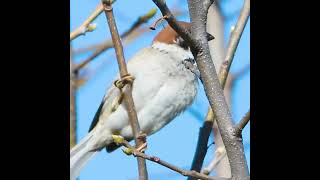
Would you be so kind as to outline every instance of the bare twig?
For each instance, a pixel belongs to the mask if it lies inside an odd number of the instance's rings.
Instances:
[[[76,55],[90,51],[95,50],[100,47],[104,46],[106,44],[112,44],[107,46],[107,47],[111,46],[113,47],[112,41],[111,40],[107,40],[104,42],[92,45],[87,47],[76,49],[73,51],[74,55]],[[123,37],[124,43],[128,41],[130,41],[129,40],[132,34],[136,37],[137,36],[143,34],[145,32],[149,31],[149,28],[143,27],[142,28],[138,28],[135,30],[128,36],[127,37],[123,36],[123,34],[121,35],[122,39]],[[176,8],[177,9],[172,10],[172,14],[175,16],[182,16],[187,14],[187,12]],[[131,31],[129,30],[124,33]]]
[[[230,67],[230,65],[232,62],[241,37],[250,14],[250,0],[245,0],[244,3],[243,7],[239,16],[238,21],[235,27],[231,32],[231,33],[226,54],[225,61],[223,62],[223,66],[220,70],[224,75],[225,73],[227,77]],[[225,82],[224,80],[223,85]]]
[[[207,175],[199,173],[195,171],[190,171],[182,169],[165,161],[164,161],[159,158],[154,156],[150,156],[137,150],[137,149],[131,146],[127,141],[123,139],[121,143],[124,146],[130,150],[124,150],[124,152],[132,152],[132,153],[134,156],[143,158],[161,165],[170,169],[174,171],[179,173],[184,176],[193,177],[198,179],[209,180],[229,180],[229,178],[224,178],[207,176]]]
[[[113,13],[112,5],[110,0],[102,0],[104,11],[106,15],[109,27],[111,33],[112,39],[114,45],[120,73],[121,79],[129,75],[127,69],[126,64],[123,53],[123,49],[120,38],[117,28]],[[123,92],[125,93],[124,100],[126,105],[129,118],[136,146],[140,146],[145,143],[143,139],[142,138],[138,138],[140,134],[140,128],[137,117],[137,114],[135,110],[132,94],[132,82],[126,84],[126,86],[127,90]],[[145,159],[141,158],[136,158],[138,159],[139,177],[140,180],[146,180],[148,179]]]
[[[225,148],[221,147],[219,148],[221,149],[217,149],[216,152],[216,156],[215,156],[216,158],[212,160],[208,166],[203,169],[201,173],[208,175],[214,170],[221,161],[226,155],[226,153]]]
[[[241,137],[241,135],[242,131],[248,122],[249,122],[250,118],[250,110],[249,110],[244,117],[240,120],[239,124],[235,126],[235,132],[234,130],[235,136],[240,137]]]
[[[70,41],[71,41],[76,38],[80,36],[80,35],[84,35],[87,32],[93,31],[95,28],[95,26],[91,24],[102,12],[103,11],[103,7],[102,4],[99,4],[95,11],[84,21],[82,25],[77,28],[77,29],[70,33]]]
[[[84,60],[74,68],[74,71],[77,71],[84,67],[94,59],[102,53],[108,49],[113,48],[113,41],[111,40],[109,40],[104,43],[98,46],[96,46],[96,48],[95,52],[86,59]],[[145,23],[150,19],[156,14],[156,9],[151,9],[148,13],[142,16],[138,17],[138,19],[134,22],[132,26],[119,37],[124,38],[126,38],[127,37],[140,27],[141,25]]]
[[[133,24],[127,31],[123,33],[121,37],[127,36],[129,34],[135,30],[141,25],[145,23],[155,15],[157,11],[158,10],[154,8],[152,9],[146,14],[142,16],[138,17],[138,18]]]
[[[74,146],[76,145],[76,95],[77,77],[77,73],[74,73],[72,70],[73,64],[72,51],[70,47],[70,149]]]

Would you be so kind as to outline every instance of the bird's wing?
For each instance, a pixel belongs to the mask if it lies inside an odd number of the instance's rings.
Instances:
[[[133,82],[132,96],[133,96],[135,107],[137,114],[144,107],[146,103],[156,95],[159,90],[166,80],[167,72],[162,69],[163,63],[155,63],[156,61],[161,60],[165,61],[163,58],[163,54],[160,53],[151,48],[145,48],[136,54],[128,63],[128,71],[135,79]],[[119,89],[112,84],[102,101],[94,117],[91,125],[89,131],[91,131],[98,123],[102,114],[104,118],[107,117],[109,117],[111,113],[113,113],[121,103],[122,95]],[[119,73],[115,78],[120,78]],[[136,88],[140,86],[144,88]],[[106,119],[104,119],[105,123]],[[122,90],[125,91],[125,89]]]
[[[116,110],[116,108],[120,105],[121,101],[121,95],[122,97],[120,90],[112,84],[112,85],[108,91],[100,104],[100,105],[94,117],[89,129],[89,132],[96,126],[99,121],[100,116],[102,112],[105,113],[111,113]]]

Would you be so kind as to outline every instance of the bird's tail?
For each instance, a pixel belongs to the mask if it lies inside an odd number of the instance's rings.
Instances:
[[[88,143],[90,140],[92,136],[94,131],[91,131],[88,135],[79,142],[76,146],[71,149],[70,154],[70,180],[76,180],[81,171],[81,170],[86,164],[97,152],[98,151],[91,151],[92,149]]]

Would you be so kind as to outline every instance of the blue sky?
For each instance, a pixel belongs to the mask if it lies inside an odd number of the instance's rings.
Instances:
[[[200,84],[200,91],[194,103],[187,111],[182,114],[156,134],[148,137],[148,148],[146,152],[148,154],[157,156],[164,160],[183,168],[189,169],[191,164],[196,146],[199,131],[206,113],[208,105],[202,86]],[[82,138],[86,135],[92,119],[98,107],[107,88],[111,84],[118,69],[113,48],[104,53],[91,63],[89,67],[91,69],[101,66],[101,70],[83,86],[82,86],[77,93],[78,140]],[[138,179],[137,167],[137,163],[135,158],[131,156],[126,156],[120,149],[110,154],[103,151],[93,158],[83,170],[80,175],[81,180],[103,180],[107,179],[128,180]],[[139,15],[143,15],[155,6],[151,0],[129,1],[117,0],[114,6],[114,12],[118,28],[120,33],[125,31],[136,19]],[[235,121],[240,120],[250,107],[250,70],[235,83],[232,105],[233,109],[232,115]],[[110,38],[106,19],[103,13],[93,22],[97,24],[97,29],[93,32],[89,33],[76,39],[72,43],[72,47],[76,49],[101,42]],[[72,30],[79,26],[92,12],[100,1],[98,0],[71,0],[70,28]],[[236,72],[250,63],[250,19],[249,19],[238,48],[231,68],[231,72]],[[231,1],[223,1],[222,6],[224,14],[233,16],[225,22],[225,41],[228,42],[231,26],[236,23],[243,1],[237,0]],[[150,179],[154,180],[166,178],[176,180],[184,179],[186,178],[170,170],[152,162],[147,162],[148,171]],[[152,39],[158,31],[150,31],[125,47],[124,48],[125,57],[128,61],[138,50],[151,44]],[[250,122],[243,131],[243,136],[245,147],[245,153],[250,168]],[[182,9],[187,9],[186,1],[176,0],[166,2],[170,8],[177,3],[178,7]],[[213,155],[214,146],[210,146],[204,164],[208,164]],[[78,63],[90,54],[88,53],[74,57]],[[157,18],[162,15],[159,10],[154,19],[151,19],[147,25],[149,25]],[[179,20],[189,21],[189,17],[179,17]],[[213,141],[211,136],[209,143]]]

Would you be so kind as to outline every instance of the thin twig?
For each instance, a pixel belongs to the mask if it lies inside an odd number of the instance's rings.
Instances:
[[[245,0],[244,3],[243,7],[239,16],[238,21],[235,27],[231,32],[231,33],[228,45],[225,59],[221,68],[220,71],[223,71],[220,73],[226,74],[227,77],[231,66],[230,65],[232,62],[237,48],[242,34],[244,30],[246,24],[248,20],[250,13],[250,0]],[[225,81],[222,81],[223,83],[224,85]]]
[[[217,149],[216,154],[216,158],[212,160],[208,166],[203,169],[201,173],[208,175],[214,170],[221,161],[226,155],[226,153],[225,148],[221,147],[222,151],[221,153],[221,150]]]
[[[100,47],[104,45],[105,44],[109,44],[111,42],[112,48],[113,46],[112,42],[111,40],[106,40],[105,42],[100,43],[92,45],[91,45],[87,47],[76,49],[73,51],[74,55],[76,55],[90,51],[95,50]],[[187,13],[186,11],[182,11],[182,10],[175,8],[177,9],[172,10],[172,14],[177,17],[180,16],[186,15]],[[150,30],[148,27],[142,27],[144,28],[139,28],[135,30],[133,34],[139,34],[136,36],[143,34],[143,32],[146,32]],[[123,34],[120,36],[123,38],[124,42],[127,41],[128,38],[126,37],[123,36]],[[131,33],[130,35],[129,37],[131,37]],[[127,30],[126,32],[128,32]],[[130,38],[128,39],[132,39]]]
[[[123,139],[124,140],[120,143],[124,146],[129,149],[129,150],[134,156],[143,158],[161,165],[170,169],[174,171],[179,173],[184,176],[193,177],[198,179],[209,180],[229,180],[229,178],[224,178],[207,176],[207,175],[199,173],[195,171],[190,171],[182,169],[165,161],[160,159],[160,158],[154,156],[150,156],[137,150],[137,149],[131,146],[127,141]],[[125,149],[124,151],[126,151]]]
[[[91,24],[103,11],[103,7],[102,4],[99,4],[97,8],[95,10],[82,24],[82,25],[77,28],[77,29],[70,33],[70,41],[71,41],[76,38],[80,36],[80,35],[84,35],[87,32],[93,31],[95,28],[95,26]]]
[[[84,67],[94,59],[102,53],[108,49],[113,48],[113,44],[112,40],[109,40],[99,46],[97,46],[95,52],[86,59],[84,60],[74,68],[74,71],[78,71],[82,68]],[[139,16],[137,20],[135,21],[131,27],[120,36],[121,38],[125,38],[127,37],[140,27],[141,25],[145,23],[150,19],[156,14],[156,9],[151,9],[148,13],[142,16]]]
[[[125,37],[126,36],[135,30],[143,24],[147,22],[150,19],[156,14],[157,10],[158,9],[154,8],[152,9],[146,14],[142,16],[139,16],[138,18],[133,24],[127,31],[123,33],[121,37]]]
[[[235,136],[240,137],[242,132],[242,131],[246,125],[249,121],[250,119],[250,109],[246,114],[235,127],[235,132],[234,130]]]
[[[128,75],[126,64],[123,53],[123,49],[120,38],[117,28],[116,23],[114,18],[112,6],[110,0],[102,0],[103,5],[105,14],[106,15],[114,46],[119,68],[121,79]],[[127,83],[126,86],[127,90],[124,91],[125,95],[124,96],[124,100],[126,105],[129,118],[136,146],[140,146],[145,143],[143,139],[139,138],[140,128],[138,121],[137,115],[134,104],[132,94],[132,83]],[[138,159],[139,177],[140,180],[146,180],[148,179],[145,159],[141,158],[136,158]]]

